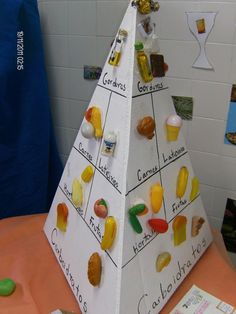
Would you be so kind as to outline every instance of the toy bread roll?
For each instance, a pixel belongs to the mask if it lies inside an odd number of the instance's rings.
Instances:
[[[96,252],[92,254],[88,262],[88,270],[87,275],[88,273],[88,279],[92,286],[98,286],[100,282],[101,278],[102,265],[100,255]]]

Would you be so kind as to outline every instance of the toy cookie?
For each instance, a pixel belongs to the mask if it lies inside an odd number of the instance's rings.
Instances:
[[[100,282],[101,278],[102,265],[100,255],[96,252],[92,254],[88,262],[88,271],[87,273],[89,282],[94,286],[98,286]]]

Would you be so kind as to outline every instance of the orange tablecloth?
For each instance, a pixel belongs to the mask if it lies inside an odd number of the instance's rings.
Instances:
[[[78,305],[50,248],[42,229],[45,222],[46,214],[12,218],[0,220],[0,278],[10,277],[16,281],[17,285],[16,291],[11,296],[5,297],[0,297],[0,314],[47,314],[52,311],[59,308],[68,310],[80,313]],[[236,273],[225,258],[225,249],[219,248],[220,241],[213,243],[167,304],[161,313],[166,314],[174,307],[193,284],[194,284],[233,305],[236,306]]]

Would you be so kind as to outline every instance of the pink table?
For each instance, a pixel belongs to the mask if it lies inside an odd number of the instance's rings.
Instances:
[[[47,215],[34,215],[28,216],[5,219],[0,221],[0,278],[10,277],[16,281],[17,285],[16,291],[10,297],[0,297],[0,314],[46,314],[58,308],[64,309],[80,313],[78,305],[50,248],[42,229]],[[161,313],[166,314],[175,306],[191,286],[194,284],[233,305],[236,306],[236,273],[229,261],[220,235],[216,233],[214,242],[188,276],[170,300]]]

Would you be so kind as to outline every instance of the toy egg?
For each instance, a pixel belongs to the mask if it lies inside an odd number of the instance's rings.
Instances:
[[[101,198],[102,199],[99,199],[95,202],[94,207],[94,211],[97,217],[98,216],[100,218],[106,218],[108,214],[108,211],[107,204],[105,200]]]
[[[84,122],[81,128],[81,132],[84,137],[88,139],[92,138],[94,135],[94,128],[92,124],[88,122]]]

